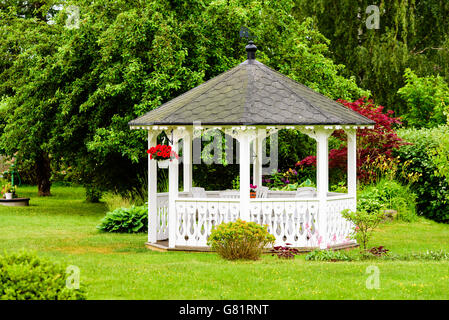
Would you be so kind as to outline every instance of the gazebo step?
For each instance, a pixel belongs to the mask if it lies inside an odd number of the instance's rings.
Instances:
[[[213,252],[209,247],[199,246],[200,247],[184,246],[177,246],[174,248],[168,248],[168,240],[161,240],[156,243],[152,243],[146,242],[145,244],[148,249],[155,251],[162,252],[173,251],[196,252]],[[331,246],[330,245],[329,249],[335,250],[339,250],[353,248],[360,246],[356,243],[349,243],[347,244],[343,244]],[[306,253],[318,249],[317,247],[299,247],[298,250],[302,253]],[[263,253],[271,253],[270,248]]]

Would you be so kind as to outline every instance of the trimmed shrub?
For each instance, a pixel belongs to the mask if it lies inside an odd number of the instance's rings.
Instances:
[[[395,151],[395,155],[400,157],[401,162],[411,161],[411,165],[407,167],[407,174],[421,174],[418,180],[411,184],[411,188],[417,196],[417,208],[418,214],[439,222],[449,222],[449,212],[448,208],[449,190],[449,185],[445,178],[437,174],[438,170],[432,158],[436,149],[439,145],[439,138],[443,133],[444,127],[428,129],[410,129],[400,130],[399,134],[403,139],[412,144],[401,146],[401,148]]]
[[[107,213],[97,228],[102,231],[109,232],[126,233],[130,233],[147,232],[148,228],[148,212],[146,206],[133,206],[130,208],[119,208]]]
[[[6,254],[0,255],[0,300],[85,300],[86,296],[83,288],[77,289],[69,289],[66,285],[66,281],[69,275],[62,266],[45,259],[39,258],[34,254],[24,252],[16,254]]]
[[[265,247],[270,244],[273,244],[275,240],[274,236],[268,233],[266,224],[265,227],[254,222],[246,222],[239,219],[235,222],[224,223],[213,227],[211,234],[208,240],[208,245],[222,257],[229,260],[244,259],[255,260],[259,259]]]

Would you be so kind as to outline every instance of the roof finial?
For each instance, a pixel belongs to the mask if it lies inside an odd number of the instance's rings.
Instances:
[[[257,50],[257,48],[253,41],[251,39],[248,43],[247,47],[246,45],[247,59],[250,60],[255,60],[255,54]]]

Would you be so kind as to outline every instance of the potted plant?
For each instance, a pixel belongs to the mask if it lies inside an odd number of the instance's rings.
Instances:
[[[158,144],[158,145],[147,150],[147,152],[150,156],[150,159],[155,160],[157,161],[159,169],[160,168],[167,168],[170,161],[174,159],[178,159],[179,157],[175,151],[173,151],[171,146]]]
[[[14,195],[16,189],[15,186],[12,186],[11,183],[6,183],[8,184],[4,185],[3,184],[2,193],[6,199],[13,199],[13,195]]]
[[[257,186],[252,184],[250,184],[250,198],[256,198],[256,190]]]

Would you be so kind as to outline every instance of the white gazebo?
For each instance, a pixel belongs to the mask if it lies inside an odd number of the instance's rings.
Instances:
[[[148,246],[156,248],[202,250],[207,249],[207,240],[213,225],[240,219],[268,225],[268,229],[276,238],[276,245],[290,243],[293,247],[306,248],[319,248],[336,247],[355,244],[349,237],[352,227],[350,223],[341,217],[340,212],[345,209],[356,210],[356,130],[372,127],[374,122],[330,99],[262,64],[255,59],[256,46],[251,41],[246,47],[248,59],[237,66],[164,104],[129,123],[131,129],[148,130],[148,147],[155,146],[159,134],[164,130],[171,139],[172,148],[177,152],[182,145],[182,161],[183,169],[182,192],[179,188],[179,160],[172,160],[169,165],[169,193],[157,193],[157,161],[148,159],[149,211]],[[305,193],[290,191],[268,191],[255,198],[250,198],[250,166],[253,161],[253,185],[262,186],[262,143],[265,138],[281,129],[294,129],[315,139],[317,143],[317,187],[315,192]],[[192,188],[192,140],[203,130],[221,130],[239,142],[240,191],[210,191],[198,192],[197,188]],[[334,130],[345,130],[347,137],[348,160],[347,167],[347,179],[348,193],[329,193],[328,178],[328,138]],[[251,143],[255,151],[254,162],[250,152]]]

